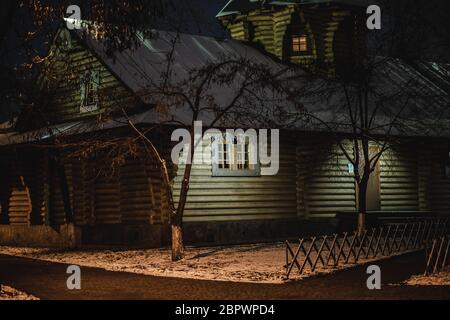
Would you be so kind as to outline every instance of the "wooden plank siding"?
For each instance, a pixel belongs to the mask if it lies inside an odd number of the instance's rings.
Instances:
[[[153,161],[147,159],[144,163],[146,175],[148,182],[148,188],[151,193],[153,203],[152,210],[153,215],[150,218],[150,222],[154,224],[161,224],[169,222],[169,209],[167,201],[167,196],[164,190],[163,183],[159,166]]]
[[[30,190],[26,183],[22,173],[23,168],[17,160],[17,154],[15,153],[9,157],[2,159],[6,166],[2,168],[2,178],[6,183],[2,184],[1,192],[2,192],[3,203],[2,210],[4,215],[8,216],[1,220],[9,222],[7,223],[13,226],[27,226],[31,224],[32,201],[30,194]]]
[[[423,187],[421,193],[424,200],[424,206],[426,209],[444,213],[450,213],[450,177],[445,177],[445,166],[448,162],[449,151],[450,149],[445,143],[442,145],[434,145],[433,147],[425,149],[427,150],[421,159],[420,165],[428,169],[422,174],[421,178]]]
[[[236,20],[234,23],[229,25],[229,31],[233,36],[234,39],[241,41],[250,41],[248,22],[244,20]]]
[[[60,225],[65,224],[66,220],[66,216],[61,188],[61,183],[57,168],[55,165],[51,165],[49,169],[50,179],[50,199],[49,197],[50,205],[49,209],[50,221],[51,225]],[[67,180],[68,180],[69,190],[71,189],[70,186],[71,177],[72,176],[68,175]],[[68,173],[70,174],[70,170]]]
[[[49,92],[50,100],[46,105],[46,111],[35,117],[39,119],[52,123],[57,123],[67,121],[71,121],[99,115],[108,111],[113,111],[125,105],[129,108],[140,104],[140,100],[118,80],[116,76],[111,73],[91,51],[86,49],[75,35],[71,36],[72,46],[70,50],[65,51],[61,50],[54,44],[51,48],[52,56],[43,71],[42,82],[43,90]],[[98,100],[98,110],[90,112],[80,112],[80,106],[82,102],[81,93],[81,77],[87,71],[99,71]]]
[[[90,185],[87,166],[85,161],[78,161],[74,159],[70,161],[71,169],[71,182],[72,188],[71,197],[73,200],[73,208],[74,220],[75,224],[80,225],[80,226],[89,224],[91,214],[90,195],[89,187]]]
[[[184,222],[202,222],[334,217],[339,211],[355,211],[357,206],[357,192],[353,174],[348,172],[348,161],[339,147],[320,134],[306,133],[295,138],[281,139],[279,172],[276,176],[244,177],[213,177],[211,164],[195,164],[192,171]],[[75,223],[80,226],[124,224],[163,224],[169,221],[167,198],[158,166],[146,157],[129,159],[119,168],[112,168],[107,159],[99,155],[91,159],[64,159],[64,166]],[[44,85],[55,94],[46,113],[51,122],[73,121],[95,116],[117,106],[134,107],[138,102],[124,85],[89,51],[84,48],[75,37],[71,49],[64,53],[53,47],[55,51]],[[441,158],[445,152],[437,147],[424,148],[419,151],[402,148],[388,150],[380,160],[380,192],[381,210],[392,211],[419,210],[434,210],[450,212],[450,179],[444,176]],[[286,32],[296,14],[306,21],[314,42],[313,57],[324,64],[333,64],[346,47],[346,40],[340,32],[341,22],[352,19],[352,11],[331,6],[318,11],[313,8],[298,10],[292,5],[279,10],[262,9],[236,17],[226,25],[235,39],[259,43],[270,53],[283,61]],[[26,225],[41,223],[60,225],[66,223],[66,218],[59,174],[55,166],[49,164],[48,155],[40,154],[35,157],[22,154],[23,161],[17,163],[13,158],[2,160],[10,170],[0,173],[1,183],[2,215],[7,214],[10,225]],[[80,113],[80,75],[87,70],[100,71],[99,110],[89,113]],[[179,165],[174,172],[173,187],[175,202],[179,200],[181,182],[185,166]],[[347,21],[357,32],[354,45],[357,51],[361,41],[358,21]],[[291,57],[291,61],[297,63],[311,63],[300,57]],[[347,152],[352,153],[351,143],[346,143]],[[205,154],[211,155],[211,150],[205,145]]]
[[[396,211],[419,210],[419,193],[418,170],[417,153],[413,150],[409,150],[405,147],[400,149],[390,149],[384,152],[380,160],[381,198],[381,210],[392,211]]]
[[[191,175],[190,186],[184,217],[186,222],[229,221],[263,219],[295,218],[297,214],[295,159],[295,148],[291,148],[287,145],[280,145],[280,169],[277,175],[273,176],[244,177],[212,177],[212,164],[199,164],[194,162]],[[178,201],[185,165],[179,165],[173,186],[175,201]],[[205,143],[204,150],[206,161],[211,161],[211,148]],[[196,159],[200,159],[196,154]]]
[[[168,217],[165,211],[161,194],[161,182],[159,169],[146,165],[137,159],[129,159],[119,168],[113,169],[105,163],[105,159],[89,160],[67,159],[63,162],[69,189],[70,199],[76,225],[82,226],[87,225],[129,224],[142,223],[158,224],[167,221]],[[61,191],[60,178],[55,168],[50,168],[50,201],[49,212],[52,224],[59,225],[66,223],[64,205]]]
[[[194,164],[185,214],[185,222],[202,222],[302,218],[329,218],[341,211],[355,211],[357,195],[353,174],[348,172],[348,162],[341,150],[329,140],[310,135],[293,140],[283,139],[280,149],[280,172],[274,176],[248,177],[213,177],[211,164]],[[64,159],[64,165],[75,223],[80,226],[120,224],[161,224],[169,222],[168,209],[159,167],[153,162],[143,157],[129,159],[119,168],[112,170],[107,160],[97,156],[95,160]],[[422,147],[415,149],[406,147],[391,149],[384,154],[380,161],[380,179],[381,211],[436,211],[446,213],[450,212],[450,179],[445,176],[444,166],[448,150],[440,145]],[[66,222],[59,175],[55,166],[48,165],[46,152],[40,152],[41,160],[31,156],[19,162],[15,157],[2,158],[2,171],[0,176],[3,182],[1,192],[3,224],[7,213],[7,223],[11,225],[49,224],[60,225]],[[175,201],[179,199],[180,187],[184,166],[179,164],[173,182]],[[351,143],[346,143],[347,151],[351,153]],[[206,148],[205,154],[210,155],[211,150]],[[20,156],[26,157],[27,151]]]
[[[114,224],[118,224],[122,223],[121,201],[120,186],[118,174],[116,170],[108,168],[108,165],[103,160],[105,159],[97,159],[88,163],[94,166],[95,177],[93,177],[95,206],[94,212],[96,225]]]
[[[280,60],[284,60],[284,40],[287,29],[291,22],[292,16],[294,13],[294,7],[286,7],[285,9],[273,13],[274,24],[273,35],[274,40],[273,41],[273,52]]]
[[[45,224],[49,223],[47,214],[49,202],[48,193],[48,172],[47,168],[48,164],[48,159],[47,152],[40,150],[34,150],[26,152],[20,152],[19,157],[20,171],[23,176],[24,184],[28,187],[31,204],[30,220],[30,224],[34,225]]]
[[[124,164],[120,169],[120,206],[122,217],[122,221],[125,223],[156,223],[156,215],[154,206],[155,200],[151,179],[148,175],[144,164],[137,159],[131,159]]]
[[[285,6],[254,10],[247,13],[233,16],[226,16],[219,18],[228,30],[233,39],[258,43],[268,52],[280,60],[310,66],[316,62],[320,67],[325,68],[331,74],[335,72],[336,59],[350,59],[363,53],[365,46],[365,31],[364,16],[353,11],[355,8],[333,5],[326,7],[317,8],[310,6],[285,5]],[[312,55],[287,55],[290,49],[290,40],[286,38],[293,21],[301,21],[305,32],[310,38],[312,49]],[[338,29],[351,34],[351,38],[343,37],[344,32],[337,33]],[[350,51],[352,57],[347,56]]]
[[[337,212],[342,211],[354,211],[356,208],[356,196],[355,185],[353,174],[348,173],[348,161],[339,146],[333,144],[326,140],[310,138],[308,140],[297,145],[297,179],[298,183],[297,190],[299,215],[308,218],[319,218],[334,217]]]
[[[250,40],[255,43],[259,43],[270,53],[275,54],[274,38],[273,33],[274,26],[273,11],[265,9],[254,11],[249,13],[247,19],[248,22],[247,27],[253,27],[253,39]]]

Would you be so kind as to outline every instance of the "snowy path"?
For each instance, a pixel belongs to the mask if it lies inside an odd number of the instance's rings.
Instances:
[[[382,271],[382,290],[368,290],[366,286],[366,266],[360,266],[333,274],[282,284],[263,284],[200,280],[150,276],[135,273],[113,272],[97,268],[83,267],[81,272],[82,282],[82,290],[69,291],[66,287],[67,272],[67,265],[63,264],[10,256],[0,255],[0,281],[4,284],[32,294],[42,299],[199,299],[446,299],[450,299],[450,286],[407,286],[398,284],[406,280],[413,274],[417,274],[423,272],[423,254],[415,253],[381,261],[378,263]]]
[[[75,264],[82,266],[102,268],[111,271],[122,271],[148,275],[226,281],[268,283],[282,283],[285,270],[283,266],[285,259],[284,243],[270,243],[268,244],[259,244],[219,247],[187,247],[186,252],[186,258],[176,263],[171,262],[169,249],[150,249],[128,250],[119,249],[111,250],[100,249],[66,250],[35,248],[0,247],[0,254],[6,254],[48,261]]]

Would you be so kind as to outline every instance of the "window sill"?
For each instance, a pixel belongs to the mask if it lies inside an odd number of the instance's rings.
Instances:
[[[313,58],[314,56],[314,55],[310,53],[302,54],[293,54],[295,53],[291,54],[291,57],[298,57]]]
[[[235,170],[223,169],[213,168],[212,173],[212,177],[261,177],[261,173],[259,167],[258,169],[250,170]]]
[[[80,114],[91,113],[99,110],[97,104],[93,104],[95,105],[89,105],[83,106],[85,105],[80,106],[80,110],[79,112]]]

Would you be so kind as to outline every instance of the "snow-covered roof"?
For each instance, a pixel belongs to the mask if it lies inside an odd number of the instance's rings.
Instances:
[[[102,42],[89,37],[82,39],[85,43],[121,81],[146,102],[152,102],[149,91],[161,81],[161,73],[165,71],[167,66],[167,55],[174,41],[171,79],[176,82],[188,79],[191,71],[195,68],[199,68],[210,62],[219,62],[225,56],[244,57],[256,63],[262,64],[273,70],[283,70],[286,66],[250,46],[235,40],[185,34],[163,31],[155,31],[154,36],[147,38],[140,36],[142,43],[139,47],[118,52],[112,57],[106,54],[106,47]],[[377,58],[380,66],[376,68],[372,89],[381,96],[393,95],[383,113],[377,116],[376,122],[381,128],[401,106],[404,101],[394,95],[400,87],[414,100],[400,116],[391,135],[450,137],[450,106],[448,93],[450,74],[449,64],[426,63],[410,64],[398,59],[388,58]],[[69,123],[24,133],[19,133],[0,136],[0,145],[14,144],[44,140],[54,136],[70,135],[124,126],[124,119],[115,119],[99,124],[94,120]],[[338,90],[325,98],[321,96],[309,96],[301,97],[301,103],[307,112],[316,116],[339,132],[350,132],[348,113],[342,110],[344,94]],[[154,107],[132,117],[134,124],[177,123],[191,124],[192,114],[188,107],[184,106],[161,114]],[[313,120],[308,121],[279,117],[276,111],[268,108],[265,111],[273,126],[268,128],[284,128],[303,131],[329,131],[329,127]],[[235,95],[235,87],[212,85],[209,92],[220,106],[226,106]],[[199,117],[207,127],[214,117],[212,113],[206,112]],[[295,112],[296,104],[286,101],[286,109]],[[252,118],[251,111],[258,113],[262,110],[246,110],[245,120]],[[303,71],[298,70],[288,76],[294,78],[303,75]],[[245,123],[228,123],[228,127],[245,127]],[[292,80],[292,86],[303,85],[300,80]],[[323,85],[322,80],[317,80],[319,86]]]
[[[230,58],[234,57],[245,58],[257,64],[264,64],[276,70],[287,68],[259,51],[241,42],[231,39],[226,39],[157,30],[152,32],[152,36],[147,38],[141,34],[137,36],[142,43],[139,47],[122,51],[111,56],[107,54],[106,45],[102,42],[89,37],[83,39],[87,46],[96,53],[114,74],[139,96],[144,97],[149,89],[157,85],[161,78],[162,73],[167,70],[167,56],[173,48],[173,62],[170,68],[172,73],[171,78],[173,82],[181,81],[187,78],[192,70],[200,68],[208,64],[221,62],[225,58]]]
[[[381,57],[374,57],[372,64],[374,64],[372,78],[370,82],[369,99],[371,99],[369,114],[374,111],[376,115],[373,127],[380,129],[371,131],[381,135],[385,134],[388,126],[395,119],[393,130],[388,133],[395,135],[416,136],[450,137],[450,100],[449,96],[450,74],[450,65],[429,62],[409,63],[400,59]],[[326,91],[331,92],[326,100],[323,95],[309,97],[305,96],[303,103],[308,112],[318,117],[336,131],[349,132],[350,117],[344,105],[348,102],[340,83],[325,85]],[[316,128],[321,129],[320,123],[316,123]],[[320,82],[317,86],[324,86]]]

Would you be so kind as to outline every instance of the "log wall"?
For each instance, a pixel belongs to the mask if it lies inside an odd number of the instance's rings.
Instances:
[[[283,144],[280,148],[280,169],[278,174],[274,176],[245,177],[212,177],[212,164],[193,164],[190,186],[186,208],[184,221],[188,222],[225,221],[232,221],[262,219],[272,219],[295,218],[297,214],[296,209],[296,185],[295,162],[295,149]],[[174,191],[175,201],[179,199],[181,184],[185,166],[180,164],[174,182]],[[205,144],[204,149],[206,160],[210,162],[211,148]]]
[[[302,141],[297,147],[297,195],[298,211],[300,215],[306,218],[319,218],[334,217],[337,212],[342,211],[354,211],[356,208],[356,195],[355,182],[352,174],[348,172],[348,161],[341,149],[326,139],[320,139],[310,138]],[[349,146],[347,152],[351,152],[350,150],[351,146]]]

